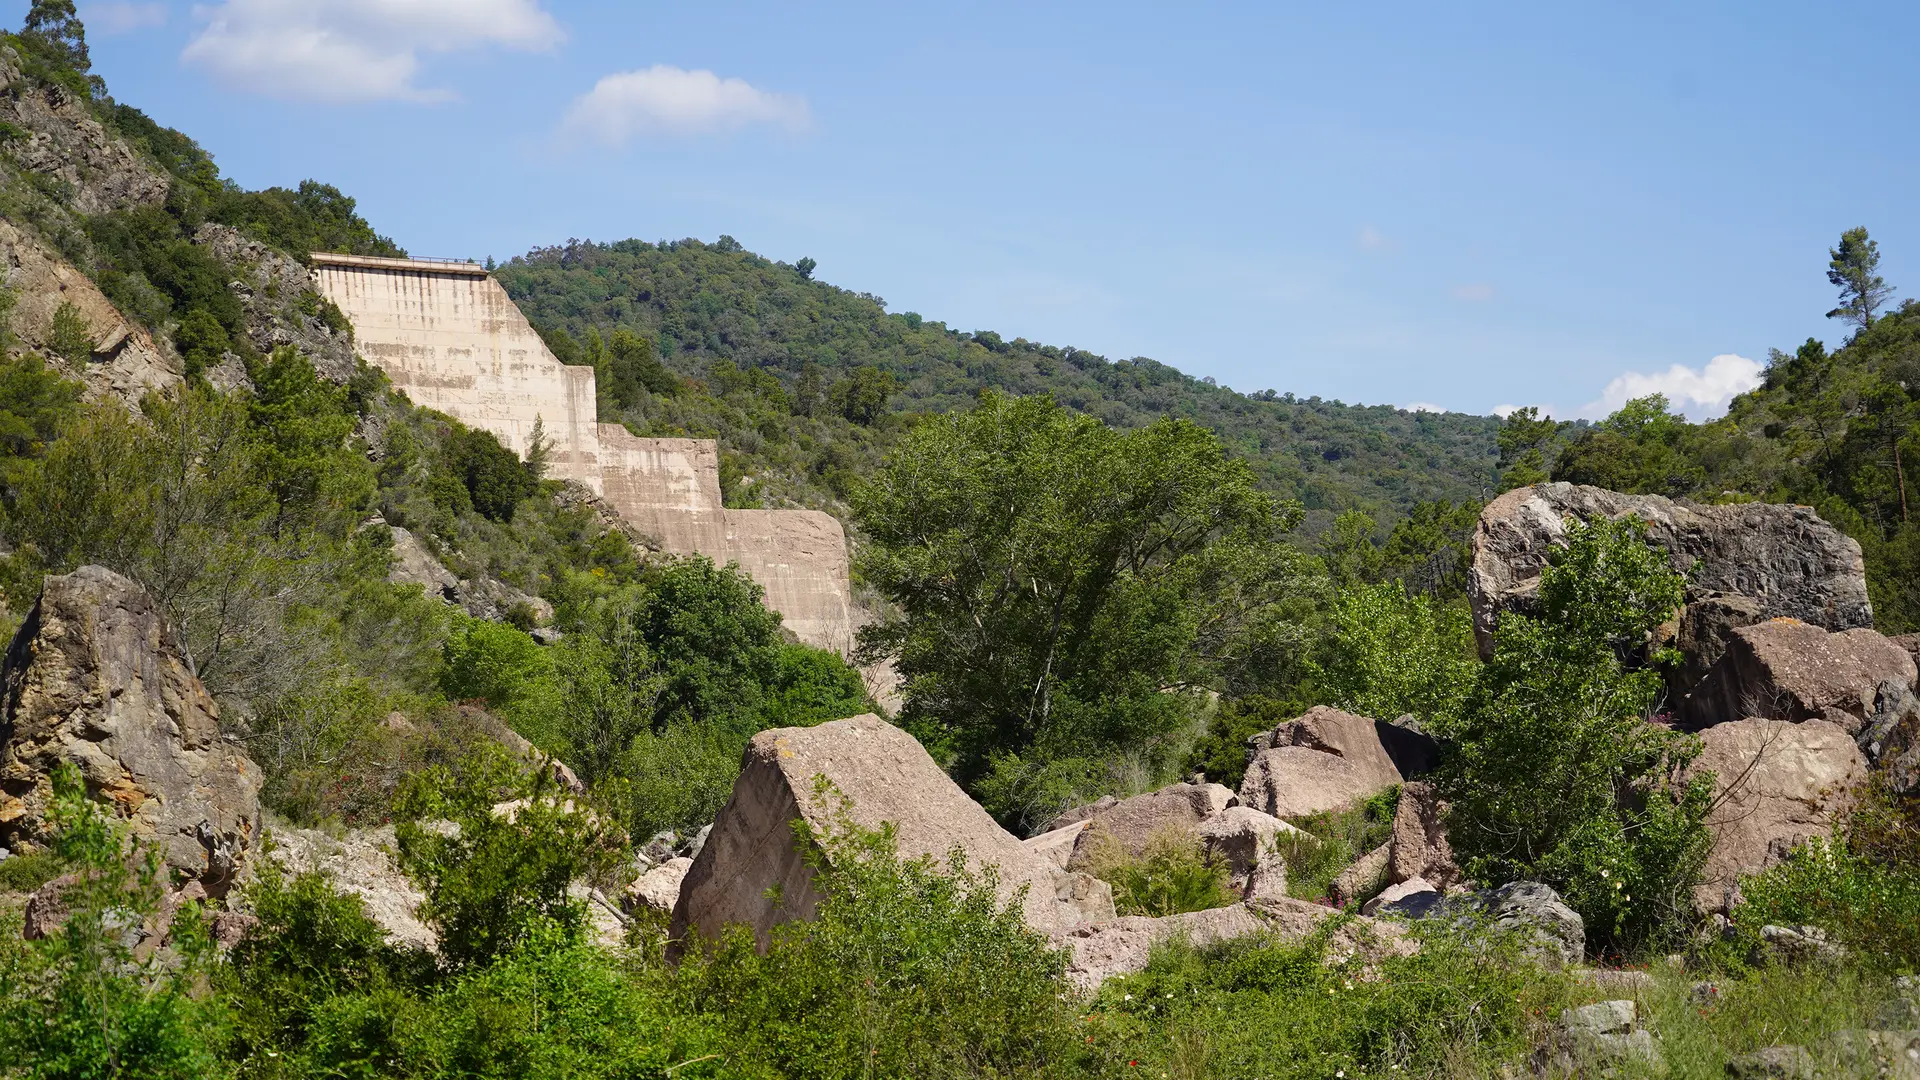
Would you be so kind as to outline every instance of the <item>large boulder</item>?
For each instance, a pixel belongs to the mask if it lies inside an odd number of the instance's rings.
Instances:
[[[764,948],[774,925],[812,917],[823,897],[793,824],[803,820],[816,835],[838,833],[842,809],[856,826],[872,830],[891,823],[901,856],[945,858],[957,845],[972,867],[997,866],[1001,895],[1008,898],[1025,886],[1020,908],[1029,925],[1045,933],[1079,921],[1070,904],[1056,899],[1060,870],[1043,856],[1028,850],[960,790],[911,735],[875,716],[865,715],[810,727],[764,730],[751,740],[731,796],[685,878],[673,914],[671,937],[679,940],[694,932],[714,939],[730,924],[749,927]]]
[[[1295,827],[1273,816],[1254,809],[1236,804],[1198,823],[1196,833],[1208,856],[1227,868],[1230,886],[1246,898],[1277,898],[1286,896],[1286,869],[1284,860],[1274,849],[1279,836],[1300,833]]]
[[[1286,724],[1253,745],[1254,752],[1239,793],[1240,803],[1276,817],[1287,818],[1347,808],[1374,794],[1431,768],[1438,749],[1430,737],[1406,728],[1321,706]]]
[[[1841,727],[1824,719],[1799,722],[1751,718],[1716,725],[1701,732],[1702,751],[1691,768],[1712,771],[1715,777],[1714,808],[1707,822],[1713,841],[1702,882],[1695,890],[1696,906],[1707,911],[1728,909],[1734,899],[1739,875],[1760,871],[1809,838],[1830,836],[1835,823],[1846,810],[1851,791],[1866,777],[1866,760],[1851,736]]]
[[[260,819],[261,771],[238,746],[221,737],[217,707],[185,659],[177,637],[149,595],[129,579],[97,566],[50,578],[13,640],[4,664],[5,701],[0,708],[0,846],[16,849],[48,842],[52,771],[66,762],[77,766],[90,791],[132,822],[135,838],[155,846],[174,875],[199,881],[211,897],[224,895],[245,852],[253,845]]]
[[[1687,602],[1710,607],[1681,622],[1702,670],[1711,664],[1721,644],[1720,635],[1753,619],[1789,616],[1834,632],[1873,625],[1860,546],[1806,507],[1752,503],[1706,506],[1649,495],[1627,495],[1587,486],[1547,482],[1501,494],[1483,510],[1473,538],[1468,590],[1476,635],[1483,657],[1491,657],[1494,629],[1503,610],[1528,610],[1536,600],[1540,574],[1555,547],[1564,546],[1568,522],[1634,516],[1646,523],[1648,540],[1668,554],[1675,569],[1689,574]]]
[[[1835,633],[1796,619],[1780,618],[1733,630],[1722,655],[1684,701],[1683,714],[1689,724],[1700,727],[1752,717],[1797,721],[1818,718],[1834,722],[1853,736],[1860,733],[1875,710],[1882,684],[1891,681],[1911,687],[1917,674],[1914,660],[1905,648],[1870,629],[1858,628]]]
[[[1223,785],[1178,783],[1155,791],[1112,803],[1088,816],[1065,866],[1070,871],[1085,871],[1116,848],[1130,858],[1141,856],[1154,836],[1170,832],[1197,837],[1197,827],[1205,820],[1236,802],[1232,791]]]
[[[1396,884],[1419,878],[1442,891],[1463,881],[1464,875],[1454,860],[1444,825],[1446,807],[1431,784],[1424,782],[1411,782],[1403,786],[1393,826],[1386,880]]]

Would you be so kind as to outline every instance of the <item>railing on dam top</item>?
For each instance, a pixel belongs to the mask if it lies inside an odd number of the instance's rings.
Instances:
[[[445,273],[478,276],[485,276],[489,273],[484,265],[467,260],[420,258],[392,258],[316,252],[310,254],[310,261],[315,266],[336,266],[408,271],[427,273]]]

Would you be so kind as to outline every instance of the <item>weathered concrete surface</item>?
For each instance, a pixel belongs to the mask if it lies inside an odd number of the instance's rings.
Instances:
[[[765,601],[800,641],[850,654],[856,630],[844,529],[833,516],[808,510],[728,510],[721,501],[718,446],[713,440],[636,438],[622,426],[597,423],[595,378],[591,367],[560,365],[498,283],[477,265],[315,254],[314,280],[320,293],[338,305],[353,325],[359,351],[413,401],[495,434],[519,455],[528,451],[536,418],[550,444],[550,476],[580,484],[664,553],[704,555],[720,564],[735,563],[765,589]]]
[[[1550,483],[1517,489],[1499,496],[1482,511],[1473,540],[1468,588],[1476,634],[1483,657],[1491,656],[1494,627],[1502,610],[1530,607],[1553,548],[1564,545],[1568,520],[1618,519],[1632,514],[1647,524],[1647,540],[1670,555],[1674,569],[1689,573],[1688,603],[1715,597],[1745,597],[1757,602],[1759,617],[1793,617],[1833,631],[1873,625],[1860,546],[1807,507],[1750,503],[1716,506],[1696,505],[1651,495],[1625,495],[1590,486]]]
[[[6,654],[4,711],[0,713],[0,845],[16,849],[50,841],[51,774],[62,763],[76,766],[91,794],[131,821],[134,836],[156,848],[171,872],[200,881],[211,896],[224,895],[259,828],[262,773],[243,751],[220,735],[217,707],[184,658],[177,636],[149,595],[132,581],[99,566],[84,566],[70,574],[49,578]]]
[[[1026,848],[961,791],[912,736],[875,716],[865,715],[812,727],[768,730],[752,738],[731,796],[683,881],[670,932],[676,940],[695,933],[713,939],[731,924],[749,927],[764,948],[775,925],[811,918],[823,898],[793,827],[801,819],[818,835],[837,832],[841,807],[855,825],[868,830],[893,825],[899,853],[906,858],[929,856],[942,861],[958,846],[972,868],[997,865],[1002,899],[1025,887],[1020,909],[1029,925],[1045,933],[1079,921],[1071,905],[1056,899],[1059,870],[1050,860]]]
[[[358,352],[386,372],[396,388],[417,405],[433,408],[494,434],[523,458],[529,450],[536,419],[551,443],[550,474],[601,491],[593,369],[560,364],[498,283],[477,264],[436,263],[315,253],[312,257],[315,287],[345,313],[354,328]]]
[[[1714,725],[1699,734],[1704,749],[1691,768],[1715,773],[1715,805],[1706,822],[1714,840],[1694,902],[1704,912],[1729,908],[1740,875],[1760,871],[1809,838],[1830,836],[1834,825],[1850,804],[1852,792],[1866,779],[1866,760],[1850,735],[1839,725],[1817,718],[1798,723],[1766,719],[1747,719]]]

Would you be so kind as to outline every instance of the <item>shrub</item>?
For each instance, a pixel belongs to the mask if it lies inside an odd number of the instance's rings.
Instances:
[[[474,619],[459,619],[442,649],[444,665],[440,680],[441,689],[454,701],[478,700],[503,710],[542,708],[552,696],[552,660],[548,653],[525,632],[507,625]]]
[[[136,1077],[160,1080],[194,1080],[221,1072],[215,1053],[221,1016],[218,1007],[195,996],[193,987],[206,973],[212,952],[196,905],[188,905],[174,919],[171,962],[136,958],[126,927],[140,925],[156,913],[165,889],[157,851],[130,851],[126,828],[88,798],[78,769],[65,764],[54,774],[54,851],[75,873],[62,895],[69,912],[62,930],[38,941],[21,942],[16,926],[0,927],[0,1059],[10,1074],[46,1078]]]
[[[1691,891],[1708,847],[1704,821],[1711,795],[1711,777],[1699,775],[1682,784],[1673,780],[1698,753],[1698,741],[1670,730],[1652,713],[1663,685],[1656,665],[1671,660],[1669,653],[1645,655],[1654,630],[1671,616],[1683,595],[1683,580],[1641,536],[1637,520],[1571,526],[1567,546],[1542,573],[1537,616],[1506,611],[1497,627],[1495,657],[1484,669],[1458,721],[1439,726],[1455,742],[1438,775],[1442,796],[1451,801],[1449,838],[1468,875],[1494,885],[1529,878],[1551,884],[1584,919],[1591,947],[1634,946],[1691,918]]]
[[[528,770],[496,746],[481,747],[458,771],[435,765],[409,780],[397,803],[401,820],[396,830],[401,865],[427,896],[419,914],[438,933],[441,960],[455,971],[481,967],[548,929],[571,940],[585,932],[585,905],[567,895],[568,886],[578,879],[604,879],[625,851],[625,840],[592,811],[559,793],[548,769]]]
[[[995,870],[970,867],[957,848],[944,863],[899,856],[890,825],[877,832],[853,825],[842,803],[829,828],[817,833],[795,823],[822,896],[815,919],[778,926],[763,956],[744,931],[693,952],[682,962],[680,991],[688,1007],[725,1025],[739,1074],[802,1077],[1042,1076],[1072,1073],[1081,1049],[1063,957],[1023,923],[1019,896],[1001,900]],[[811,797],[828,800],[839,796],[823,785]]]
[[[70,302],[62,302],[55,311],[47,338],[47,347],[56,356],[77,367],[83,367],[91,358],[95,343],[93,331],[83,313]]]
[[[1334,880],[1353,862],[1390,840],[1401,789],[1397,785],[1374,795],[1351,809],[1328,811],[1290,821],[1301,833],[1277,835],[1274,846],[1286,865],[1288,894],[1296,898],[1316,900],[1326,897]],[[1346,899],[1350,900],[1371,898],[1370,893]]]
[[[1327,955],[1328,927],[1311,939],[1291,943],[1256,936],[1198,949],[1178,939],[1156,947],[1144,971],[1104,984],[1082,1029],[1116,1074],[1321,1079],[1333,1077],[1500,1075],[1499,1065],[1520,1065],[1529,1046],[1530,1012],[1558,1005],[1563,989],[1516,959],[1507,946],[1489,947],[1428,925],[1415,929],[1423,947],[1416,956],[1334,961]]]
[[[1204,772],[1210,780],[1238,789],[1249,763],[1248,740],[1254,735],[1269,732],[1306,711],[1307,706],[1296,700],[1284,700],[1255,695],[1222,702],[1209,724],[1206,734],[1193,747],[1186,760],[1187,770]]]
[[[1920,843],[1920,798],[1898,798],[1877,787],[1871,789],[1834,841],[1814,839],[1791,852],[1783,861],[1741,881],[1742,904],[1735,912],[1737,926],[1751,939],[1764,924],[1811,924],[1823,927],[1871,965],[1910,972],[1920,968]]]
[[[1113,886],[1115,908],[1119,915],[1163,916],[1224,906],[1237,899],[1227,887],[1227,867],[1205,852],[1191,834],[1174,826],[1153,832],[1139,855],[1133,855],[1116,838],[1103,830],[1092,838],[1088,871]]]

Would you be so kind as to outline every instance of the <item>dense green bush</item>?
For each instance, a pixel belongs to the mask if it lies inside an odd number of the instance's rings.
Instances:
[[[1443,796],[1453,803],[1448,822],[1450,842],[1470,876],[1493,885],[1525,878],[1551,884],[1585,920],[1590,947],[1634,946],[1682,927],[1691,915],[1691,889],[1709,844],[1703,823],[1712,791],[1710,775],[1675,780],[1698,752],[1697,740],[1675,732],[1653,713],[1663,685],[1656,665],[1671,659],[1664,653],[1646,654],[1652,632],[1670,617],[1682,599],[1683,581],[1641,535],[1642,525],[1632,519],[1570,527],[1566,547],[1542,573],[1537,614],[1503,613],[1497,629],[1494,659],[1485,666],[1458,720],[1439,727],[1454,742],[1438,776]]]
[[[1750,942],[1763,924],[1819,925],[1871,965],[1901,972],[1920,972],[1920,797],[1893,795],[1877,784],[1868,789],[1833,840],[1811,839],[1781,862],[1741,881],[1742,905],[1736,909],[1736,921]]]

